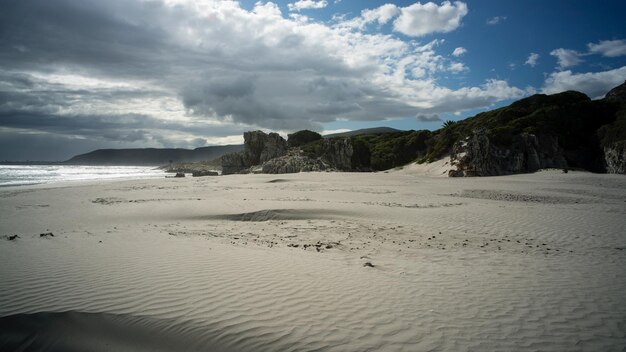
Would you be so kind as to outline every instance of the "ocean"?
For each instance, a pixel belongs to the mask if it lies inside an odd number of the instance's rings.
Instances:
[[[138,166],[86,166],[64,165],[0,165],[0,187],[7,186],[14,186],[40,184],[70,181],[86,181],[99,180],[122,179],[159,178],[165,176],[165,172],[154,167]]]

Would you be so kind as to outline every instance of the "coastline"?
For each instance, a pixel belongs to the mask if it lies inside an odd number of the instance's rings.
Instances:
[[[309,350],[340,351],[383,350],[520,350],[526,346],[547,351],[576,350],[618,350],[626,346],[622,328],[626,318],[626,262],[625,251],[626,179],[621,175],[604,175],[576,172],[545,171],[534,174],[478,178],[423,177],[418,169],[408,168],[384,173],[312,173],[167,179],[117,180],[0,188],[0,265],[3,279],[0,283],[0,323],[21,314],[75,312],[57,315],[54,322],[69,324],[87,313],[95,315],[94,322],[109,322],[108,328],[94,341],[111,341],[106,332],[135,323],[153,330],[129,340],[137,346],[150,346],[147,336],[190,337],[188,351],[210,346],[239,351]],[[40,336],[41,346],[53,346],[55,339]],[[0,333],[0,346],[9,346],[8,334]],[[34,316],[33,324],[45,321],[42,315]],[[15,234],[21,236],[12,242],[3,237]],[[76,340],[88,349],[89,338]],[[53,237],[39,237],[43,232],[53,232]],[[112,320],[108,314],[126,317]]]

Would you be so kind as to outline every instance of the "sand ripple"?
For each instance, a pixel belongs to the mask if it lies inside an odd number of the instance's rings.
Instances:
[[[101,343],[119,350],[326,351],[618,351],[626,349],[626,242],[624,235],[626,179],[572,173],[461,180],[419,178],[406,174],[300,174],[283,176],[287,182],[271,182],[276,176],[251,175],[203,179],[142,181],[5,194],[0,201],[0,236],[19,234],[18,240],[0,239],[0,351],[28,347],[46,350],[99,350]],[[47,207],[16,208],[26,204],[51,204]],[[39,238],[39,232],[54,232],[55,237]],[[113,200],[106,207],[93,199]],[[147,202],[114,201],[118,199],[151,200]]]

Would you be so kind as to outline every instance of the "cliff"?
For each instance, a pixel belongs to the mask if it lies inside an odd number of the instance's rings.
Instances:
[[[452,168],[447,175],[454,177],[463,176],[490,176],[532,172],[546,168],[567,168],[567,163],[556,138],[549,135],[537,135],[526,133],[522,133],[514,136],[510,144],[506,146],[498,146],[493,143],[484,131],[479,130],[474,132],[466,138],[455,143],[450,154]]]
[[[622,141],[626,140],[626,120],[624,112],[624,84],[611,91],[605,99],[593,101],[582,93],[570,91],[552,95],[537,94],[513,103],[508,106],[482,113],[468,119],[454,123],[447,123],[445,127],[433,133],[433,138],[428,141],[430,151],[422,161],[431,161],[449,153],[453,167],[449,172],[449,176],[489,176],[531,172],[544,168],[574,168],[597,172],[624,173],[619,171],[624,169],[624,150]]]
[[[615,121],[610,124],[604,126],[597,132],[600,139],[604,154],[604,159],[606,166],[606,172],[613,173],[626,174],[626,81],[625,83],[609,91],[603,100],[609,104],[616,106],[618,110]]]

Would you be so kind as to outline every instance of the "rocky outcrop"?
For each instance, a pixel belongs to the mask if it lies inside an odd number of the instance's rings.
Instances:
[[[262,173],[271,174],[296,173],[303,172],[331,170],[330,166],[319,159],[315,159],[304,155],[300,150],[291,150],[287,155],[269,160],[262,165]]]
[[[567,163],[556,138],[548,135],[537,136],[533,134],[523,133],[515,136],[509,146],[499,146],[493,143],[484,131],[474,131],[470,136],[455,143],[451,152],[451,164],[454,168],[449,171],[449,176],[453,177],[462,176],[493,176],[532,172],[545,168],[567,168]]]
[[[244,161],[248,166],[259,165],[267,161],[287,154],[287,143],[278,133],[271,133],[267,134],[261,131],[244,132]]]
[[[241,173],[245,170],[251,166],[246,164],[244,160],[244,156],[242,152],[238,153],[233,153],[227,154],[221,157],[221,161],[222,175],[227,175],[232,174]]]
[[[612,89],[606,94],[604,100],[608,101],[625,102],[626,102],[626,80],[623,84]]]
[[[219,173],[215,171],[203,170],[199,170],[192,172],[192,176],[195,177],[214,176],[218,176],[219,174]]]
[[[335,138],[333,139],[326,139],[322,141],[321,159],[336,169],[343,171],[354,171],[352,159],[354,153],[354,149],[352,144],[350,138]]]
[[[603,100],[618,106],[618,111],[616,115],[616,120],[611,124],[603,126],[599,131],[603,152],[605,167],[607,173],[626,174],[626,83],[614,88],[608,92]]]
[[[267,161],[287,154],[287,142],[281,136],[276,133],[271,133],[267,134],[261,131],[244,132],[244,148],[243,152],[229,154],[222,156],[221,161],[223,175],[238,173],[247,173],[251,167],[262,164]]]
[[[612,144],[611,146],[604,148],[604,154],[606,165],[607,173],[622,174],[626,174],[626,141],[621,141]]]

